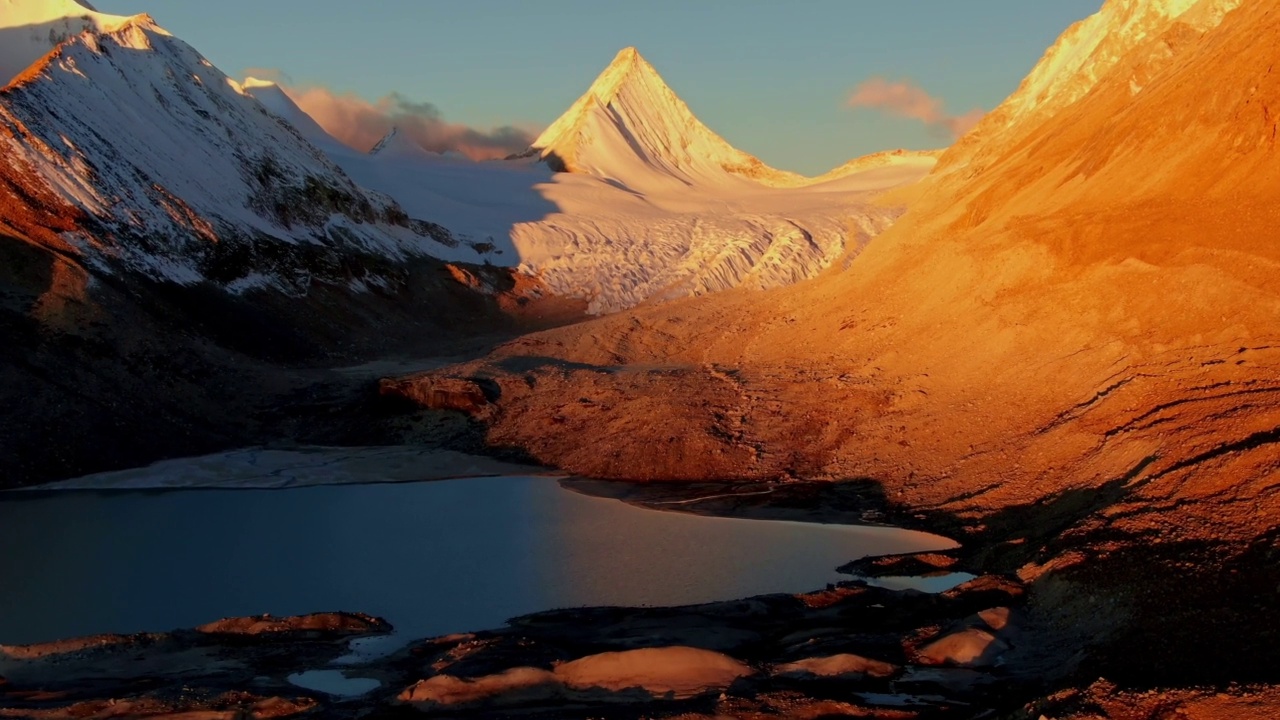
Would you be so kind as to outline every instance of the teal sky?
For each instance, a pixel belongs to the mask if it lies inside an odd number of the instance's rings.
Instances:
[[[845,106],[856,85],[874,76],[914,82],[958,115],[978,107],[990,110],[1012,91],[1043,52],[1068,25],[1098,10],[1102,0],[809,0],[789,3],[776,0],[654,0],[624,3],[595,0],[465,0],[371,0],[357,3],[323,0],[93,0],[100,11],[121,14],[149,13],[234,78],[253,68],[277,69],[298,85],[320,85],[373,100],[393,92],[437,106],[447,120],[484,128],[508,124],[543,128],[569,106],[622,46],[635,45],[703,121],[738,147],[777,167],[814,174],[871,151],[900,147],[923,149],[947,144],[918,122]]]

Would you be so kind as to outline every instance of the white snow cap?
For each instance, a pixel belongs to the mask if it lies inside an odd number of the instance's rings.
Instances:
[[[533,149],[555,168],[603,177],[640,189],[672,184],[723,184],[748,179],[767,185],[788,186],[804,183],[802,176],[773,169],[747,153],[737,150],[697,119],[686,105],[633,46],[621,50],[583,95],[533,143]]]
[[[98,13],[89,3],[75,0],[0,0],[0,84],[6,84],[67,39],[87,31],[111,31],[128,22],[131,18]]]
[[[278,91],[281,91],[277,83],[273,81],[261,79],[253,77],[247,77],[241,85],[243,89],[273,88]]]
[[[290,124],[309,142],[326,153],[332,154],[339,153],[346,147],[327,132],[298,106],[288,94],[276,82],[250,77],[239,83],[232,82],[233,86],[239,93],[256,99],[272,114]]]

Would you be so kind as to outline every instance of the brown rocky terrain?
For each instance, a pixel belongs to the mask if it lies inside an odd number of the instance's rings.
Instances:
[[[475,382],[491,399],[472,416],[486,425],[488,444],[585,476],[647,481],[735,480],[771,484],[794,477],[863,482],[893,518],[919,517],[968,539],[978,569],[1016,571],[1062,627],[1090,628],[1090,672],[1132,688],[1279,681],[1274,624],[1268,619],[1280,582],[1280,548],[1276,544],[1280,424],[1276,205],[1280,32],[1280,5],[1254,0],[1228,12],[1209,2],[1133,41],[1076,100],[1035,121],[1032,134],[994,133],[979,165],[926,180],[905,217],[845,268],[804,284],[765,293],[736,292],[640,309],[508,342],[481,360],[383,383],[383,392],[411,396],[415,387],[443,382]],[[1113,706],[1095,711],[1101,717],[1148,717]]]
[[[1220,28],[1195,38],[1180,24],[1152,42],[1180,47],[1180,57],[1134,98],[1127,83],[1105,83],[1057,117],[1032,141],[1009,148],[1001,162],[974,180],[935,185],[892,230],[842,272],[772,293],[731,293],[637,310],[512,341],[482,360],[442,370],[437,377],[488,377],[502,388],[489,422],[491,444],[523,447],[541,461],[589,476],[626,479],[775,478],[790,475],[878,479],[904,505],[977,512],[1122,478],[1131,492],[1202,491],[1188,476],[1265,479],[1244,466],[1266,467],[1270,452],[1276,299],[1273,190],[1278,182],[1268,102],[1280,102],[1280,79],[1257,69],[1269,67],[1280,20],[1265,1],[1232,12]],[[1256,527],[1254,519],[1215,513],[1215,521]],[[674,452],[651,453],[656,442]]]

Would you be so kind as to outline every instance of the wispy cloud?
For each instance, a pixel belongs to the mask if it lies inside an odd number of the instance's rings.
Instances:
[[[986,114],[985,110],[975,109],[962,115],[954,115],[946,111],[945,103],[909,81],[890,81],[883,78],[873,78],[859,85],[847,100],[847,105],[856,108],[873,108],[893,116],[918,120],[937,132],[955,139],[972,129]]]
[[[431,103],[414,101],[398,93],[392,93],[372,103],[352,94],[339,94],[323,87],[295,87],[286,82],[280,86],[300,107],[328,132],[341,142],[360,150],[368,150],[395,127],[404,135],[429,151],[438,152],[456,151],[476,160],[500,158],[526,149],[536,137],[529,129],[510,126],[482,129],[445,120],[439,109]]]

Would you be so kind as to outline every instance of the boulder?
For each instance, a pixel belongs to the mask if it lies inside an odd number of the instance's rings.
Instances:
[[[343,636],[390,632],[392,628],[390,624],[379,618],[357,613],[331,612],[299,616],[275,617],[268,614],[236,618],[227,618],[197,627],[198,632],[207,634],[252,636],[297,633],[332,635]]]
[[[987,667],[995,664],[999,655],[1008,649],[1008,645],[988,631],[977,628],[968,628],[939,638],[921,648],[917,653],[917,661],[926,665],[942,665],[947,664],[964,667]]]
[[[985,610],[978,613],[978,618],[990,628],[995,631],[1000,631],[1008,627],[1010,621],[1011,611],[1009,607],[998,607]]]
[[[557,666],[554,674],[569,687],[578,691],[599,690],[618,692],[637,689],[657,699],[685,699],[725,690],[737,680],[755,673],[749,666],[724,654],[696,648],[675,646],[604,653],[590,656]]]
[[[802,678],[811,677],[833,679],[859,679],[867,677],[886,678],[893,676],[900,671],[899,667],[890,663],[870,659],[854,654],[839,654],[830,656],[808,658],[776,666],[771,673],[775,676]]]
[[[418,406],[429,409],[455,411],[474,416],[483,414],[490,409],[491,403],[480,380],[465,378],[423,375],[406,378],[384,379],[380,382],[379,393],[385,397],[398,397],[406,399]]]
[[[630,703],[663,700],[682,700],[723,692],[739,679],[755,673],[749,666],[723,654],[690,647],[674,646],[603,653],[560,664],[552,671],[529,667],[517,667],[495,674],[469,679],[440,675],[420,681],[402,692],[396,699],[426,712],[518,706],[552,702],[577,701]]]
[[[421,710],[452,708],[507,706],[560,699],[564,697],[564,687],[553,672],[529,667],[516,667],[497,674],[471,679],[464,679],[448,675],[440,675],[420,681],[402,692],[397,699],[401,702],[410,704]]]

